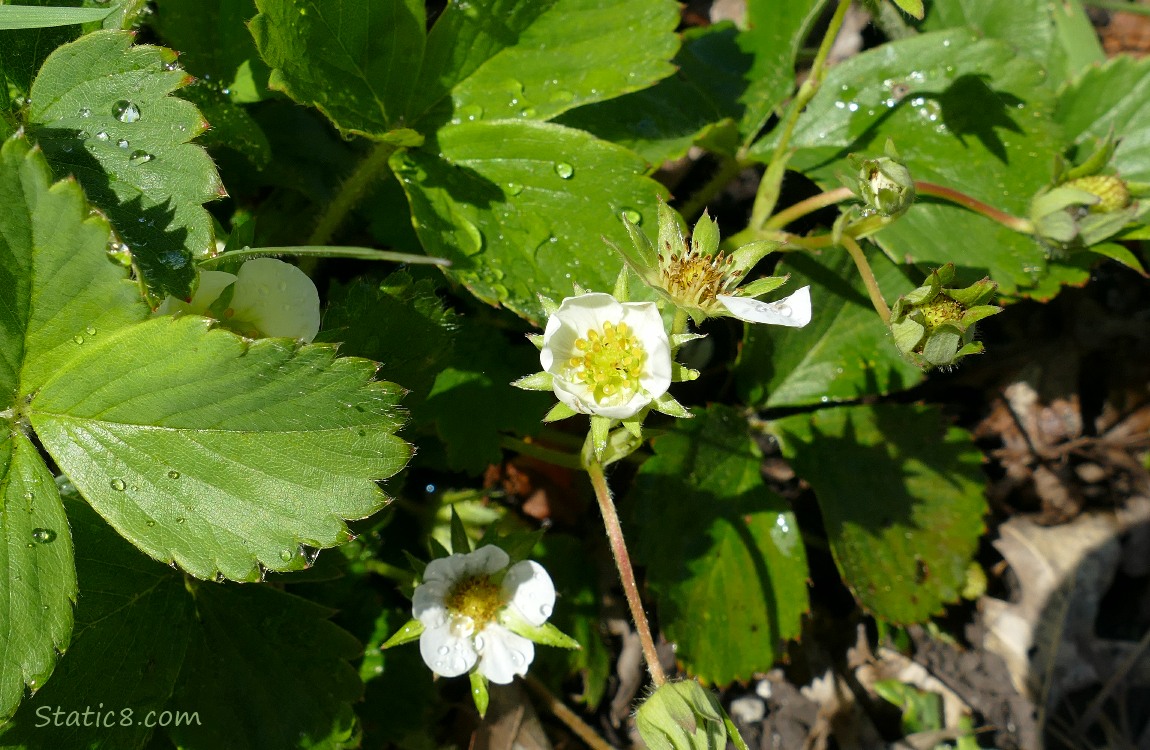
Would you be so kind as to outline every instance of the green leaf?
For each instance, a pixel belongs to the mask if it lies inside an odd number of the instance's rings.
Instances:
[[[605,237],[616,245],[631,241],[618,215],[629,210],[653,226],[660,186],[642,175],[646,165],[631,152],[570,128],[529,121],[472,122],[442,130],[434,147],[396,153],[390,162],[408,195],[417,232],[427,252],[453,261],[448,275],[466,285],[476,296],[490,303],[500,303],[535,322],[543,318],[538,294],[560,299],[570,295],[573,282],[590,289],[611,289],[623,261],[601,238]]]
[[[71,534],[52,476],[42,461],[34,444],[23,434],[5,425],[5,437],[0,440],[0,589],[4,594],[0,599],[0,721],[12,715],[24,697],[25,684],[34,692],[44,685],[56,665],[56,655],[68,647],[73,625],[73,607],[77,594]]]
[[[91,213],[76,182],[69,179],[51,186],[51,174],[41,152],[21,139],[12,139],[0,147],[0,221],[0,299],[6,300],[0,311],[0,408],[21,404],[79,351],[84,341],[111,333],[148,315],[135,287],[126,278],[125,270],[109,261],[106,252],[110,232],[107,221]]]
[[[588,131],[602,139],[622,145],[636,152],[653,166],[683,156],[693,144],[705,140],[710,147],[732,155],[738,144],[728,133],[744,110],[739,98],[748,87],[745,78],[752,59],[737,47],[737,29],[731,24],[724,23],[687,30],[683,36],[683,46],[672,62],[679,71],[649,88],[609,100],[588,105],[563,113],[554,121],[564,125]]]
[[[773,326],[747,325],[742,351],[735,369],[740,392],[747,403],[762,407],[806,405],[855,399],[866,395],[891,393],[913,386],[924,378],[920,370],[901,357],[889,332],[870,303],[863,284],[846,251],[829,249],[820,257],[790,252],[778,272],[790,272],[789,289],[811,284],[812,320],[805,328],[782,328]],[[883,294],[889,302],[916,287],[901,270],[880,254],[871,253],[869,260]]]
[[[88,23],[102,20],[111,13],[111,9],[91,8],[20,6],[15,5],[0,6],[0,30],[30,29]]]
[[[83,594],[77,605],[75,638],[48,686],[29,699],[0,738],[0,748],[46,748],[113,747],[117,750],[141,750],[174,741],[179,747],[275,749],[300,746],[303,737],[314,748],[343,748],[352,722],[352,706],[362,691],[354,670],[347,662],[361,651],[354,639],[327,620],[332,611],[264,585],[226,586],[188,581],[182,574],[146,558],[124,541],[84,503],[74,499],[66,503],[76,540],[76,562]],[[156,728],[166,712],[167,727]],[[91,709],[84,727],[85,709]]]
[[[416,0],[257,0],[258,13],[249,26],[260,54],[271,68],[270,87],[283,91],[298,102],[319,108],[344,132],[378,136],[402,123],[408,101],[414,92],[417,78],[413,73],[423,55],[425,39],[424,3]]]
[[[536,0],[527,4],[516,0],[467,0],[449,3],[428,37],[425,56],[409,117],[414,120],[426,111],[452,113],[457,120],[524,118],[545,120],[574,107],[611,98],[646,87],[675,72],[670,62],[680,44],[673,31],[679,20],[678,5],[670,0],[618,0],[607,5],[597,0]]]
[[[164,48],[132,44],[132,33],[100,30],[59,48],[48,57],[33,83],[28,118],[29,135],[43,148],[57,176],[72,174],[83,185],[90,201],[107,214],[122,239],[128,244],[154,304],[168,294],[185,299],[196,279],[191,261],[215,251],[211,218],[201,204],[225,194],[214,165],[202,148],[188,142],[208,126],[192,104],[168,95],[189,81],[188,75],[174,67],[175,55]]]
[[[335,359],[333,346],[302,346],[285,339],[246,340],[222,330],[209,330],[209,320],[192,316],[175,319],[165,316],[95,339],[45,383],[29,405],[30,420],[46,449],[87,499],[119,532],[151,556],[204,578],[259,579],[262,568],[280,571],[306,567],[302,546],[329,547],[349,539],[342,519],[362,518],[381,508],[386,499],[372,481],[390,476],[404,466],[410,449],[393,434],[401,422],[394,409],[400,389],[388,383],[371,382],[375,364],[354,358]]]
[[[1095,141],[1104,139],[1112,132],[1119,141],[1110,165],[1125,180],[1150,181],[1150,60],[1138,60],[1120,55],[1103,66],[1090,69],[1059,96],[1053,117],[1064,129],[1066,137],[1089,153]]]
[[[269,96],[267,86],[270,70],[260,57],[247,24],[257,13],[254,0],[166,0],[157,6],[151,24],[169,46],[179,51],[181,66],[199,78],[206,86],[222,92],[234,103],[245,103],[261,101]],[[209,116],[213,132],[220,124]]]
[[[958,600],[968,565],[984,530],[982,517],[987,508],[982,491],[981,455],[965,431],[947,426],[937,408],[906,405],[881,405],[830,408],[777,420],[770,425],[797,474],[811,484],[819,504],[835,561],[849,588],[863,607],[877,616],[899,625],[920,622],[940,612],[943,605]]]
[[[167,732],[178,747],[276,749],[302,746],[336,749],[356,747],[356,719],[351,705],[361,699],[363,687],[354,668],[348,663],[363,651],[357,640],[328,620],[333,611],[266,585],[241,586],[194,582],[189,587],[196,617],[184,665],[171,705],[186,710],[197,709],[202,723],[168,727]]]
[[[1058,128],[1050,122],[1051,98],[1041,66],[1002,41],[978,38],[965,29],[923,34],[884,45],[831,68],[823,85],[798,122],[793,145],[800,150],[790,163],[827,189],[839,186],[836,173],[848,171],[847,152],[880,153],[887,138],[891,138],[915,180],[946,185],[1016,216],[1026,216],[1031,197],[1050,180],[1053,157],[1063,148]],[[970,276],[989,274],[1006,294],[1025,292],[1039,282],[1047,268],[1044,250],[1035,240],[963,208],[921,196],[909,212],[873,238],[894,260],[939,266],[949,261],[970,269]],[[769,155],[768,144],[754,149],[761,156]]]
[[[1078,2],[1051,3],[1046,0],[1017,0],[1008,4],[990,0],[965,0],[958,3],[934,2],[921,28],[926,31],[967,28],[982,38],[997,39],[1008,43],[1016,50],[1042,64],[1052,75],[1051,85],[1056,86],[1089,65],[1105,60],[1097,35]]]
[[[660,622],[688,671],[706,682],[720,684],[749,679],[754,673],[767,671],[781,654],[781,641],[799,636],[801,615],[808,610],[806,555],[795,520],[785,502],[765,487],[760,474],[761,455],[747,429],[747,424],[734,409],[715,404],[693,420],[678,422],[674,431],[655,440],[655,456],[644,463],[635,480],[636,526],[629,532],[636,539],[635,554],[647,566],[649,586],[657,593]]]
[[[0,748],[43,748],[115,747],[119,750],[143,750],[154,729],[142,724],[149,712],[156,712],[153,718],[166,708],[200,712],[199,721],[209,721],[202,699],[185,705],[168,704],[185,655],[193,615],[182,575],[137,553],[81,501],[73,496],[66,504],[76,544],[76,570],[84,595],[78,598],[72,644],[49,683],[29,699],[0,736]],[[90,710],[87,727],[82,720],[84,710]]]
[[[244,155],[256,167],[261,169],[267,166],[271,158],[271,147],[266,135],[255,120],[250,116],[245,108],[236,103],[218,88],[203,81],[198,81],[181,90],[181,97],[193,103],[212,127],[199,137],[199,143],[206,148],[213,149],[224,147],[230,148]]]
[[[745,143],[756,137],[776,108],[793,90],[797,53],[827,0],[791,0],[787,2],[772,0],[751,0],[747,5],[747,28],[739,37],[739,47],[754,58],[746,78],[750,83],[740,100],[745,107],[739,128]]]

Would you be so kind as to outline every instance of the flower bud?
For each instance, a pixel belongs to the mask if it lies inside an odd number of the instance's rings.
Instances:
[[[727,736],[721,708],[716,697],[692,679],[687,681],[666,683],[660,687],[639,707],[635,718],[638,731],[650,750],[721,750],[726,747]]]
[[[908,360],[925,370],[952,365],[965,356],[983,351],[982,343],[974,341],[976,322],[1002,310],[997,306],[986,304],[994,294],[997,285],[987,277],[964,289],[947,288],[955,273],[953,264],[948,264],[931,273],[923,285],[899,298],[891,309],[890,326],[897,347]]]
[[[851,162],[857,171],[855,182],[856,191],[865,203],[864,214],[878,214],[885,217],[898,217],[907,211],[914,202],[916,194],[913,178],[905,165],[900,161],[892,143],[888,140],[886,148],[886,156],[870,159],[863,159],[852,155]]]
[[[1095,213],[1109,213],[1125,209],[1130,205],[1132,197],[1126,183],[1121,179],[1113,175],[1096,174],[1069,180],[1063,186],[1089,192],[1100,200],[1093,205],[1089,206],[1088,211]]]

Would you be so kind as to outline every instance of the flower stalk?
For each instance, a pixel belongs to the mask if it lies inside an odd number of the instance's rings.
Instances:
[[[840,239],[841,244],[847,251],[860,274],[866,288],[872,304],[885,325],[890,323],[890,310],[882,294],[877,281],[861,247],[855,239],[849,235],[844,233]]]
[[[597,462],[589,462],[587,468],[604,522],[607,535],[631,615],[641,641],[643,654],[654,685],[659,688],[668,680],[659,661],[652,632],[644,610],[617,512],[604,473],[602,465]]]

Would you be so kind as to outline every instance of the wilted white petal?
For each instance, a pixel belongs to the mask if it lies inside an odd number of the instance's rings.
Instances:
[[[295,338],[310,342],[319,331],[320,317],[318,292],[310,278],[294,265],[271,258],[258,258],[244,263],[239,270],[230,307],[236,321],[248,323],[267,336]]]
[[[516,675],[524,675],[534,657],[534,643],[496,624],[491,624],[475,638],[480,654],[478,672],[492,682],[499,684],[509,684]]]
[[[542,565],[534,561],[527,560],[517,563],[508,570],[503,582],[503,587],[509,598],[509,605],[515,608],[522,617],[530,624],[537,627],[543,625],[553,612],[556,595],[555,587],[549,575]]]
[[[779,325],[791,327],[803,327],[810,322],[812,314],[809,286],[800,289],[788,297],[776,302],[764,302],[748,297],[718,295],[717,299],[733,316],[747,322]]]
[[[468,672],[476,663],[479,657],[469,634],[465,636],[456,632],[450,623],[446,622],[438,627],[425,629],[420,638],[420,650],[423,660],[433,672],[444,677],[454,677]]]
[[[199,275],[199,284],[190,302],[168,296],[156,310],[156,314],[192,313],[197,314],[206,314],[208,307],[217,300],[223,291],[238,279],[234,274],[218,271],[201,271]]]

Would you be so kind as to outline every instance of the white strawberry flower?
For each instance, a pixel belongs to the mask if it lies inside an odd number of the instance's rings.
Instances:
[[[543,370],[551,376],[552,389],[560,401],[574,411],[612,419],[628,419],[665,394],[672,380],[672,363],[670,342],[657,307],[653,302],[621,303],[607,293],[588,293],[565,299],[549,318],[543,335],[540,359]]]
[[[421,655],[430,669],[442,677],[455,677],[475,670],[484,678],[498,684],[509,684],[516,675],[524,675],[534,657],[534,643],[513,630],[530,630],[543,626],[553,611],[556,594],[551,578],[540,564],[529,560],[510,565],[510,558],[502,549],[489,545],[467,553],[456,553],[429,563],[413,596],[413,616],[424,627],[419,637]]]
[[[793,327],[803,327],[810,322],[812,315],[810,287],[806,286],[780,301],[767,303],[750,297],[734,295],[717,295],[716,298],[728,314],[745,322],[778,325]]]

